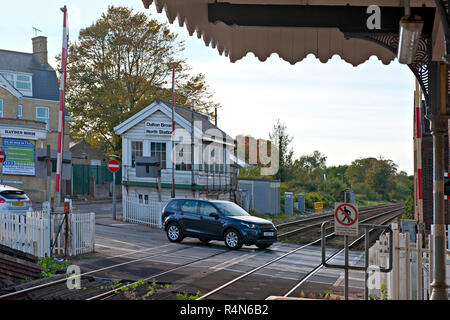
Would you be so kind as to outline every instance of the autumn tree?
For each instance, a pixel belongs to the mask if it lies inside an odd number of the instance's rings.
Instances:
[[[172,64],[176,63],[176,83],[177,89],[176,100],[177,104],[195,108],[199,112],[210,113],[219,105],[212,101],[212,95],[203,74],[191,74],[186,61],[180,57],[185,45],[177,39],[177,35],[170,32],[168,26],[126,7],[110,6],[93,25],[81,30],[78,41],[70,43],[68,55],[66,99],[68,109],[74,119],[71,128],[72,138],[84,138],[94,144],[104,146],[107,152],[121,153],[121,139],[115,135],[113,128],[147,106],[157,97],[168,100],[172,100],[171,83]]]
[[[292,167],[293,163],[293,150],[289,146],[293,139],[287,132],[287,126],[278,119],[272,130],[269,134],[270,139],[274,148],[278,148],[279,160],[279,169],[275,177],[282,182],[288,180],[289,176],[289,172]]]

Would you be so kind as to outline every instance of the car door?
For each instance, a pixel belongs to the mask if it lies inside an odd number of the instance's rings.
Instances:
[[[221,240],[222,238],[222,229],[223,225],[222,220],[218,211],[213,205],[205,201],[199,201],[200,228],[200,230],[207,238]],[[219,218],[210,216],[211,214],[215,214],[219,215]]]
[[[180,223],[184,232],[188,235],[192,235],[196,236],[199,232],[200,224],[200,217],[198,213],[198,201],[194,200],[185,200],[180,207],[180,216],[181,214]]]

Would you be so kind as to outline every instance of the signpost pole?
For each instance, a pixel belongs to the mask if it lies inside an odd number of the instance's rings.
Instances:
[[[349,262],[349,257],[348,253],[349,247],[348,240],[348,236],[344,236],[344,257],[345,261],[344,266],[345,264],[344,275],[344,299],[347,300],[348,300],[349,280],[349,268],[348,270]]]
[[[113,187],[112,185],[113,191],[113,220],[116,220],[116,172],[114,172],[113,175]]]
[[[51,210],[52,206],[51,199],[51,174],[52,170],[51,163],[51,147],[48,143],[47,146],[46,158],[47,174],[47,191],[48,205],[47,209],[48,215],[48,223],[49,227],[48,238],[50,251],[49,252],[49,258],[52,254],[51,249],[52,245],[51,236]]]
[[[112,185],[113,191],[112,189],[113,197],[113,220],[116,220],[116,171],[117,173],[120,169],[120,163],[116,160],[110,160],[107,166],[109,170],[113,175],[113,187]],[[112,155],[110,156],[113,157],[119,158],[118,156]]]
[[[0,147],[0,184],[3,184],[3,164],[6,159],[6,156],[2,149],[2,147]]]
[[[369,265],[369,251],[370,239],[370,235],[369,228],[366,228],[365,231],[365,266],[368,267]],[[366,269],[365,276],[365,300],[368,300],[368,294],[369,290],[368,285],[368,274]]]
[[[175,63],[173,63],[172,87],[172,185],[171,198],[175,198],[175,118],[174,114],[175,112]]]

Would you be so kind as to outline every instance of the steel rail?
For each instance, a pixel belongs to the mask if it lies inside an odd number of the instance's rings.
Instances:
[[[229,252],[229,250],[225,250],[225,249],[221,252],[219,252],[212,255],[189,262],[182,264],[178,266],[151,276],[147,277],[148,278],[142,279],[145,281],[149,281],[161,276],[175,271],[190,265],[192,265],[201,261],[207,260],[221,254]],[[130,283],[120,287],[113,290],[108,291],[87,299],[85,300],[103,300],[112,296],[119,293],[125,289],[132,286],[136,284],[143,280],[141,280]]]
[[[196,299],[197,300],[202,300],[222,290],[240,280],[268,266],[288,256],[306,248],[319,242],[321,242],[321,238],[317,239],[312,242],[295,249],[283,255],[264,264],[253,269],[238,277],[207,293]],[[400,211],[404,209],[404,207],[394,210],[388,211],[388,213],[384,213],[384,215],[390,214],[396,211]],[[316,272],[321,269],[322,264],[318,265],[311,272],[317,273]],[[364,222],[375,219],[375,217],[370,217],[360,222]],[[324,237],[326,238],[334,236],[334,232]],[[333,257],[344,250],[340,250],[339,252],[335,252],[332,257]],[[389,221],[393,219],[392,216]],[[377,215],[377,219],[378,217],[381,215]]]
[[[323,221],[315,224],[309,225],[306,226],[301,228],[292,230],[278,235],[278,238],[292,236],[290,235],[296,234],[309,229],[319,226],[323,223]],[[377,216],[373,216],[373,218],[387,214],[389,213],[387,212],[384,212]],[[401,209],[404,207],[399,207],[401,208],[397,208],[390,211],[389,212],[393,212]],[[377,208],[369,211],[379,210],[383,208]],[[366,210],[365,214],[369,213]],[[325,220],[328,221],[332,221],[330,220]],[[330,216],[334,216],[334,213],[333,215]]]
[[[83,273],[79,275],[75,275],[70,277],[57,280],[42,284],[10,293],[6,294],[0,296],[0,300],[4,300],[6,299],[24,295],[31,292],[49,287],[62,283],[67,282],[67,280],[72,280],[79,277],[79,278],[99,272],[130,264],[135,263],[149,259],[155,257],[168,254],[170,255],[176,252],[184,250],[186,248],[180,248],[182,249],[171,250],[167,252],[156,253],[148,255],[144,257],[121,263],[98,269],[93,270]],[[143,252],[143,250],[137,250],[133,252],[126,254],[126,255],[130,255]],[[161,248],[161,246],[147,249],[145,251],[155,250],[156,249]],[[125,255],[118,255],[120,256],[109,258],[110,259],[120,257],[124,257]],[[162,246],[168,246],[170,244]]]
[[[302,223],[311,221],[320,220],[325,218],[334,216],[334,212],[330,211],[325,212],[327,213],[320,214],[320,216],[315,216],[288,222],[275,225],[278,228],[282,228],[296,225],[297,224],[302,224]],[[365,213],[375,210],[380,209],[384,209],[387,207],[392,207],[401,206],[402,204],[400,203],[398,204],[385,204],[376,206],[372,206],[362,207],[359,210],[361,214],[361,210]]]
[[[324,267],[323,263],[321,263],[321,264],[317,266],[312,270],[305,275],[299,282],[286,293],[282,296],[284,297],[288,297],[290,295],[298,288],[310,278]],[[333,259],[338,255],[342,253],[346,249],[341,249],[339,250],[338,250],[325,260],[325,262],[328,262]],[[365,233],[349,244],[349,248],[353,247],[354,246],[365,237]],[[382,222],[381,221],[381,225],[383,225],[397,217],[399,215],[395,215],[392,217],[390,217]],[[403,210],[405,208],[403,207],[397,211]],[[370,219],[365,219],[367,220],[361,222],[366,222],[366,221]],[[369,233],[373,231],[373,229],[368,232]]]

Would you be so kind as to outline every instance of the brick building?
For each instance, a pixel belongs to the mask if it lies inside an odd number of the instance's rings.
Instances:
[[[0,49],[0,146],[6,154],[6,160],[1,168],[3,173],[3,183],[25,190],[34,202],[44,201],[47,197],[46,156],[46,148],[48,143],[51,147],[52,153],[52,174],[51,187],[52,195],[55,191],[55,181],[58,134],[59,94],[59,86],[56,71],[48,64],[47,38],[40,36],[32,39],[33,53],[16,52]],[[70,192],[71,166],[71,157],[69,152],[65,152],[64,156],[62,193]],[[66,119],[64,143],[64,150],[68,150],[69,140],[69,127],[67,122],[71,119],[66,112]]]

